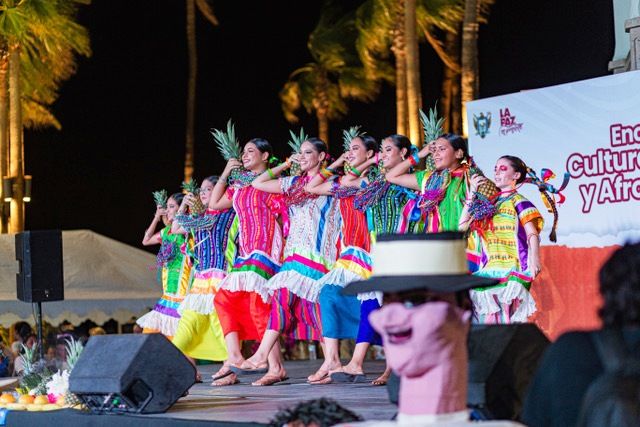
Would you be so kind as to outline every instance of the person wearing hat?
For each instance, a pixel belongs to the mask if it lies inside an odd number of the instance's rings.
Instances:
[[[399,394],[399,411],[396,421],[366,422],[372,425],[399,425],[416,426],[420,425],[457,426],[476,425],[470,422],[467,407],[467,388],[468,366],[467,338],[471,313],[468,289],[495,284],[496,280],[469,275],[465,254],[466,240],[461,232],[446,232],[420,235],[380,235],[372,248],[372,255],[376,266],[373,276],[368,280],[351,283],[342,292],[348,295],[379,290],[384,293],[383,307],[368,316],[372,325],[382,336],[388,364],[401,379]],[[483,426],[520,426],[520,424],[508,421],[483,422]]]

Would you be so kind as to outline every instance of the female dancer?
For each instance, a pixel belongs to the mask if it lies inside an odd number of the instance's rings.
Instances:
[[[501,280],[499,285],[471,290],[471,298],[473,303],[475,320],[479,323],[492,324],[506,324],[516,322],[526,322],[529,316],[536,311],[535,302],[529,291],[532,282],[541,269],[539,250],[539,235],[543,227],[543,219],[540,213],[532,203],[516,191],[517,187],[525,181],[527,170],[525,163],[518,157],[506,155],[497,160],[494,171],[494,182],[501,191],[496,202],[497,212],[492,221],[492,227],[485,227],[477,231],[481,245],[480,269],[474,275],[492,278]],[[475,174],[471,180],[471,189],[474,193],[487,178]],[[471,223],[466,206],[460,220],[466,227]]]
[[[363,168],[362,172],[356,168],[371,158],[377,157],[378,145],[374,137],[363,135],[352,138],[348,151],[338,158],[329,168],[321,170],[311,181],[307,187],[313,194],[332,195],[338,199],[342,221],[340,240],[340,256],[331,271],[323,276],[316,284],[320,304],[325,360],[317,372],[307,378],[312,383],[322,383],[331,382],[330,375],[341,368],[339,353],[339,339],[358,339],[358,327],[360,323],[361,304],[356,297],[340,295],[342,287],[356,280],[365,280],[371,276],[372,262],[370,255],[370,240],[365,213],[356,209],[354,205],[354,199],[358,190],[367,184],[366,178],[370,168]],[[343,166],[347,160],[346,175],[330,181],[328,179],[336,168]]]
[[[368,185],[355,196],[354,202],[357,209],[365,211],[372,240],[379,234],[399,234],[423,232],[424,223],[420,211],[416,208],[418,195],[414,192],[388,182],[385,177],[385,172],[399,164],[415,149],[411,144],[408,138],[402,135],[391,135],[382,141],[378,167],[381,172],[370,177]],[[351,381],[357,381],[363,377],[363,366],[367,351],[370,345],[375,344],[381,345],[381,338],[373,329],[368,320],[368,314],[380,307],[380,302],[375,293],[358,295],[362,305],[357,343],[352,359],[349,363],[338,370],[331,377]],[[387,367],[384,373],[378,378],[373,381],[373,385],[385,385],[392,371]],[[358,167],[358,171],[364,170],[376,164],[375,155]]]
[[[234,220],[235,216],[234,210],[213,211],[209,210],[201,214],[186,213],[187,207],[193,208],[195,196],[189,192],[184,198],[171,231],[187,233],[193,235],[193,247],[189,251],[193,259],[194,277],[190,288],[179,309],[181,317],[173,342],[184,354],[194,359],[202,359],[214,361],[223,361],[228,358],[223,334],[218,316],[214,308],[214,298],[217,286],[226,275],[228,267],[235,257],[235,240],[237,233],[237,224]],[[203,181],[198,195],[203,205],[207,207],[217,177],[211,176]]]
[[[466,198],[469,193],[469,159],[467,141],[459,135],[447,133],[426,145],[417,153],[411,155],[405,160],[388,171],[386,175],[387,181],[407,188],[420,191],[421,195],[419,205],[426,217],[426,232],[458,231],[459,227],[459,222]],[[408,173],[409,169],[417,164],[429,155],[433,155],[435,170],[418,171],[414,174]]]
[[[171,233],[171,226],[183,198],[182,193],[176,193],[167,198],[166,209],[158,206],[152,222],[145,233],[142,244],[146,246],[162,244],[157,256],[157,266],[161,269],[160,274],[163,291],[163,295],[150,312],[140,317],[136,323],[143,328],[143,333],[161,333],[171,340],[175,333],[180,316],[177,310],[185,296],[189,281],[191,268],[188,258],[181,253],[181,247],[185,241],[185,235]],[[166,218],[166,225],[161,231],[154,233],[158,223],[162,218]]]
[[[308,340],[321,340],[319,307],[314,294],[316,281],[329,271],[335,262],[337,253],[337,240],[340,227],[340,212],[332,197],[314,195],[307,192],[305,187],[318,172],[327,154],[327,145],[319,138],[310,138],[301,145],[301,152],[292,156],[292,160],[298,162],[303,175],[277,178],[284,170],[290,167],[290,161],[268,170],[253,181],[252,185],[258,190],[285,195],[289,217],[289,232],[283,255],[284,261],[279,272],[269,280],[268,287],[273,294],[271,302],[271,312],[267,329],[257,352],[239,367],[245,372],[267,367],[267,356],[278,339],[280,333],[292,335],[295,339]],[[268,365],[268,371],[264,377],[252,384],[256,385],[270,385],[286,379],[286,373],[281,363],[275,366]]]
[[[256,138],[247,142],[244,146],[241,162],[235,159],[230,160],[216,184],[209,205],[210,209],[220,210],[233,207],[239,221],[238,255],[227,277],[220,283],[220,287],[214,301],[225,336],[229,357],[221,370],[213,376],[214,380],[213,385],[219,386],[236,384],[237,380],[236,374],[230,370],[230,365],[239,366],[244,362],[240,346],[240,340],[261,340],[266,328],[271,308],[267,286],[267,281],[279,270],[284,243],[281,228],[277,220],[284,205],[282,196],[258,190],[251,186],[251,182],[266,170],[273,152],[271,145],[264,139]],[[275,345],[269,355],[270,365],[276,366],[280,360],[279,347]],[[242,166],[244,170],[234,177],[227,188],[227,183],[232,171]]]

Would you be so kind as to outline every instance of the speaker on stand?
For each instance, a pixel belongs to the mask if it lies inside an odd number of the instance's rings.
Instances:
[[[38,344],[40,358],[44,358],[44,351],[42,337],[42,302],[64,300],[64,289],[62,247],[62,234],[60,230],[41,230],[37,231],[27,231],[16,234],[15,239],[15,252],[18,263],[17,282],[17,299],[24,302],[37,304],[35,309]]]

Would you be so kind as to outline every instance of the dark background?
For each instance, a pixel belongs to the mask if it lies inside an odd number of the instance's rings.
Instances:
[[[77,74],[65,83],[53,110],[64,129],[25,132],[26,173],[33,175],[33,198],[27,206],[27,229],[88,229],[137,246],[155,211],[151,191],[164,188],[171,192],[178,191],[183,174],[187,64],[184,2],[175,0],[138,0],[129,2],[98,0],[82,10],[79,19],[90,31],[93,56],[79,61]],[[271,2],[213,1],[213,7],[221,25],[215,28],[201,17],[197,18],[199,64],[196,130],[196,179],[220,172],[224,165],[207,130],[224,126],[228,118],[233,118],[241,142],[256,136],[266,137],[283,156],[289,131],[303,125],[309,134],[316,131],[315,120],[304,113],[300,124],[288,124],[282,115],[278,93],[292,71],[311,60],[306,48],[307,36],[316,25],[321,1],[280,0]],[[606,75],[614,46],[612,1],[608,0],[496,0],[487,25],[481,26],[479,47],[481,98]],[[331,123],[331,143],[338,148],[341,128],[361,123],[370,135],[381,137],[395,132],[395,104],[393,87],[386,87],[374,104],[351,103],[351,112],[345,120]],[[424,105],[431,105],[440,95],[442,64],[430,47],[420,47]]]

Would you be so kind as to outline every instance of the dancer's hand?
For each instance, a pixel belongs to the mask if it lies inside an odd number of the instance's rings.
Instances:
[[[475,174],[471,177],[470,182],[470,189],[472,192],[476,192],[480,185],[481,185],[488,180],[485,176],[479,174]]]
[[[222,178],[226,179],[231,173],[233,170],[242,167],[242,162],[237,159],[233,158],[229,159],[222,173]]]
[[[166,209],[159,205],[158,205],[156,209],[155,216],[156,219],[160,219],[161,217],[166,216]]]
[[[541,271],[542,267],[539,256],[533,254],[530,258],[530,266],[531,270],[533,273],[533,277],[536,278]]]
[[[184,197],[183,199],[183,203],[182,204],[189,207],[190,208],[192,208],[195,202],[196,196],[192,193],[187,193]]]

